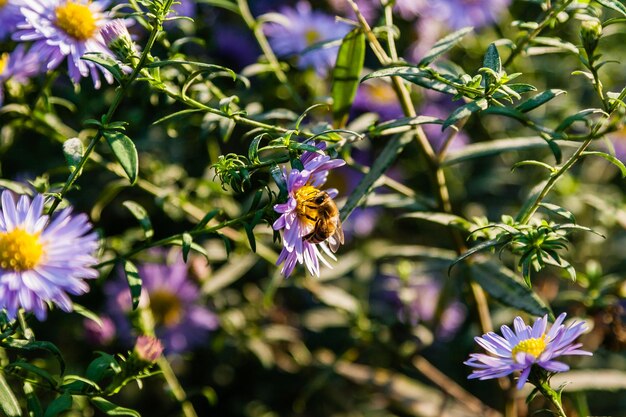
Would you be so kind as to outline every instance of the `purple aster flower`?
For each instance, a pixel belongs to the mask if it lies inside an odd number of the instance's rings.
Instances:
[[[501,327],[503,337],[491,331],[481,337],[476,337],[475,341],[492,355],[473,353],[464,364],[476,368],[468,378],[485,380],[502,377],[517,371],[521,371],[516,388],[521,389],[528,379],[532,366],[536,365],[550,372],[561,372],[569,370],[569,366],[556,360],[559,356],[570,355],[592,355],[592,353],[579,349],[583,344],[573,342],[587,329],[584,322],[573,323],[566,327],[563,323],[567,313],[561,313],[547,333],[547,315],[537,320],[532,327],[525,324],[521,317],[516,317],[514,321],[514,333],[506,324]]]
[[[317,44],[328,41],[340,40],[350,31],[350,25],[335,21],[334,17],[325,13],[312,10],[309,2],[301,1],[296,4],[295,8],[282,8],[281,12],[286,20],[283,24],[271,23],[265,29],[270,44],[277,55],[283,57],[298,55],[297,67],[301,69],[314,68],[318,74],[322,76],[326,74],[329,68],[333,68],[339,46],[327,47],[329,46],[312,47]]]
[[[116,329],[114,324],[110,317],[106,316],[100,317],[101,323],[95,321],[90,319],[84,319],[83,321],[84,335],[86,340],[91,344],[101,346],[110,344],[116,336]]]
[[[322,251],[332,259],[337,260],[325,242],[328,241],[333,247],[343,242],[342,235],[332,235],[326,241],[314,242],[307,238],[314,230],[318,217],[318,213],[311,209],[306,203],[320,194],[320,187],[325,183],[330,170],[346,164],[344,160],[333,160],[323,152],[327,145],[322,142],[317,145],[319,152],[304,152],[301,159],[304,169],[301,171],[294,169],[288,174],[284,172],[289,196],[287,202],[275,205],[274,210],[281,215],[273,224],[274,231],[284,229],[283,238],[283,248],[278,258],[277,265],[284,263],[281,272],[287,278],[293,271],[297,263],[304,264],[312,275],[319,276],[319,261],[330,267],[330,265],[323,255]],[[335,189],[328,189],[324,191],[332,200],[339,192]]]
[[[136,358],[143,362],[150,363],[156,362],[163,352],[164,348],[161,342],[157,338],[150,336],[142,335],[137,338],[134,348],[133,352]]]
[[[190,278],[187,267],[179,253],[172,264],[158,263],[145,263],[138,266],[139,275],[142,279],[142,293],[140,297],[140,308],[149,308],[155,321],[155,334],[163,343],[167,352],[183,352],[205,344],[208,340],[210,331],[215,330],[218,326],[218,317],[203,304],[198,287]],[[128,316],[131,312],[132,306],[128,285],[125,279],[120,279],[106,283],[104,288],[107,298],[107,310],[117,326],[119,335],[125,342],[130,343],[135,336]]]
[[[404,113],[395,92],[389,83],[381,79],[372,79],[365,83],[360,84],[358,89],[352,106],[353,110],[360,112],[372,112],[380,115],[380,121],[385,121],[402,117]]]
[[[42,66],[38,54],[30,51],[26,53],[24,45],[19,44],[12,53],[8,53],[0,54],[0,107],[3,103],[4,99],[4,94],[3,85],[6,81],[11,80],[19,84],[25,84],[30,77],[40,72]]]
[[[438,303],[441,297],[442,286],[440,282],[427,275],[411,275],[406,281],[396,276],[388,276],[384,275],[375,281],[381,286],[381,290],[374,291],[379,303],[390,307],[394,310],[399,321],[414,326],[421,324],[425,325],[434,322]],[[435,332],[438,339],[445,340],[452,338],[464,321],[467,313],[465,306],[456,300],[447,304],[438,320]]]
[[[172,19],[174,17],[184,16],[186,17],[195,18],[197,13],[195,0],[177,0],[172,6],[169,13],[168,18],[172,20],[165,21],[163,26],[170,27],[175,26],[180,24],[185,21],[191,23],[188,19],[179,19],[181,18]]]
[[[24,17],[20,10],[20,6],[24,4],[22,0],[0,0],[0,22],[3,22],[0,25],[0,40],[4,39],[13,32],[14,32],[18,24],[24,22]]]
[[[22,195],[16,203],[11,192],[4,190],[1,195],[0,234],[0,307],[5,309],[9,318],[13,320],[19,308],[34,313],[39,320],[45,320],[47,313],[47,303],[53,303],[66,312],[72,311],[73,305],[67,293],[78,295],[88,292],[89,287],[83,279],[96,279],[99,273],[91,267],[97,262],[93,254],[98,246],[98,239],[85,214],[71,216],[71,208],[67,208],[51,218],[43,214],[44,198],[39,194],[31,201],[28,196]]]
[[[497,21],[503,12],[510,4],[512,0],[427,0],[427,4],[423,5],[419,11],[423,15],[426,25],[430,19],[435,19],[445,23],[450,29],[455,30],[468,26],[472,26],[477,28],[485,26]],[[401,3],[409,4],[414,0],[403,0]]]
[[[68,0],[30,0],[20,8],[27,22],[18,25],[19,30],[13,35],[13,39],[19,41],[35,41],[31,49],[37,52],[43,62],[47,62],[47,70],[54,70],[67,56],[69,75],[74,83],[78,83],[82,77],[91,76],[95,88],[100,88],[100,77],[95,63],[80,59],[83,55],[89,52],[97,52],[111,55],[100,33],[100,28],[109,21],[108,14],[104,9],[108,5],[108,1]],[[107,82],[112,83],[114,79],[109,72],[101,69]]]

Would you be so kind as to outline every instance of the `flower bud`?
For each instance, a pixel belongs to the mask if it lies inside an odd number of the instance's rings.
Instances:
[[[592,55],[597,46],[602,33],[602,25],[600,21],[596,19],[591,20],[587,20],[583,21],[581,25],[580,36],[584,47],[586,51],[588,56]]]
[[[137,50],[133,42],[126,26],[122,19],[116,19],[111,21],[102,27],[100,32],[106,45],[115,55],[119,59],[124,63],[130,63],[133,57],[137,56]]]
[[[153,363],[159,358],[163,351],[163,347],[161,343],[157,338],[150,336],[143,335],[138,337],[133,352],[135,357],[140,361],[147,363]]]

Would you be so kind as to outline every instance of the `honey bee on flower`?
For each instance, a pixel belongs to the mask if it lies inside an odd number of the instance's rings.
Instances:
[[[321,189],[326,180],[330,170],[344,165],[346,161],[334,159],[323,153],[326,146],[323,142],[317,145],[318,152],[305,152],[300,159],[304,168],[303,170],[292,169],[289,173],[284,172],[289,196],[287,202],[275,205],[274,210],[281,215],[273,224],[274,230],[283,230],[283,247],[276,264],[284,264],[280,272],[285,276],[291,275],[297,263],[304,264],[312,275],[319,276],[319,261],[330,267],[325,255],[336,261],[334,253],[343,241],[343,232],[337,207],[333,200],[339,192],[335,189]]]

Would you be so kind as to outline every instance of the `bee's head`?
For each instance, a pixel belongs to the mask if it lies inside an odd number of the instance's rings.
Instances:
[[[325,191],[321,191],[315,196],[314,201],[315,204],[321,205],[327,202],[330,197]]]

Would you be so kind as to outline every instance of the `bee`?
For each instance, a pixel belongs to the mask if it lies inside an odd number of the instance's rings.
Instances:
[[[339,216],[339,211],[335,203],[328,193],[324,191],[315,191],[317,192],[308,194],[312,196],[304,201],[304,205],[307,212],[307,218],[314,222],[312,232],[303,237],[304,239],[312,243],[319,243],[327,240],[332,253],[336,252],[340,245],[344,243],[344,235],[341,222]]]

